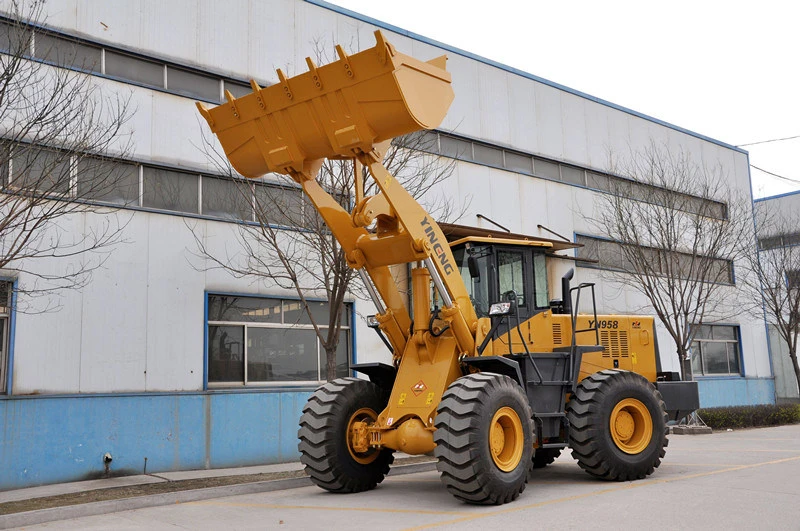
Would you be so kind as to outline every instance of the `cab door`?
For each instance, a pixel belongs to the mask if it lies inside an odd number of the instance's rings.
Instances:
[[[516,296],[518,321],[522,324],[521,330],[517,331],[517,318],[513,315],[509,316],[506,323],[502,324],[498,330],[499,336],[504,336],[504,342],[507,342],[507,332],[511,326],[511,340],[514,347],[514,351],[523,350],[521,332],[523,337],[527,337],[527,330],[524,323],[536,313],[533,298],[533,285],[532,256],[530,248],[506,246],[496,246],[495,251],[495,280],[494,284],[497,288],[494,302],[506,301],[512,291]]]

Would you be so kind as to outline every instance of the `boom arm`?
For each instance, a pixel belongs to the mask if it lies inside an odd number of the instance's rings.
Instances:
[[[349,57],[337,45],[338,61],[319,68],[308,58],[309,72],[288,79],[278,70],[279,83],[263,89],[251,81],[253,92],[238,99],[226,92],[228,102],[210,109],[197,105],[221,143],[231,163],[243,176],[255,178],[272,171],[288,175],[298,182],[344,250],[350,267],[366,272],[380,300],[376,300],[379,324],[391,343],[400,366],[388,407],[371,427],[371,446],[382,445],[414,452],[432,449],[433,416],[443,392],[461,373],[459,357],[476,355],[476,335],[488,328],[488,323],[479,323],[457,265],[444,236],[436,222],[382,164],[382,149],[393,137],[436,126],[442,121],[454,97],[443,56],[425,63],[400,53],[376,31],[376,46]],[[362,179],[356,177],[356,196],[359,200],[350,214],[315,180],[323,158],[353,159],[367,167],[380,192],[365,198]],[[413,321],[390,272],[389,265],[420,263],[412,272]],[[430,281],[434,281],[444,304],[440,317],[450,324],[444,334],[430,334]],[[401,438],[391,431],[408,419],[417,419],[408,425]],[[400,444],[400,440],[413,440],[410,448]],[[375,222],[375,230],[366,230]]]

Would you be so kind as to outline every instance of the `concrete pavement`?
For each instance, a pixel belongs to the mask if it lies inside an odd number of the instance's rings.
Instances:
[[[176,526],[197,529],[237,528],[326,529],[377,527],[384,529],[478,529],[536,527],[576,529],[739,529],[759,526],[774,529],[800,529],[800,425],[716,433],[703,437],[671,436],[667,456],[655,474],[643,481],[615,483],[597,481],[586,475],[568,455],[563,455],[552,466],[533,472],[527,489],[515,503],[497,507],[474,507],[459,502],[444,490],[434,470],[399,476],[391,475],[374,491],[353,495],[333,495],[314,487],[231,495],[93,516],[69,515],[69,519],[31,526],[25,529],[158,529]],[[117,509],[128,509],[122,499]]]

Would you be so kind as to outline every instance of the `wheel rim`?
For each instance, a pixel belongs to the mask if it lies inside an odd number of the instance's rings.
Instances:
[[[377,415],[371,408],[361,408],[351,416],[347,426],[346,435],[346,444],[348,451],[353,459],[359,464],[366,465],[371,463],[377,459],[379,452],[376,448],[371,448],[365,452],[358,452],[353,449],[352,433],[351,429],[356,422],[361,422],[370,420],[373,422],[377,420]]]
[[[489,431],[489,445],[492,458],[496,466],[504,472],[509,472],[515,469],[519,463],[523,452],[524,438],[521,420],[514,409],[506,406],[498,410],[492,418]]]
[[[631,398],[626,398],[619,402],[612,411],[610,418],[610,430],[613,441],[619,449],[628,454],[637,454],[643,451],[649,444],[652,438],[653,430],[653,422],[648,409],[641,401]]]

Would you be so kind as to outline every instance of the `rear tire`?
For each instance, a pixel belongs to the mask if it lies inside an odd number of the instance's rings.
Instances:
[[[570,444],[573,456],[588,474],[607,480],[622,481],[641,479],[651,474],[660,464],[668,444],[666,423],[667,415],[662,397],[655,387],[642,376],[633,372],[617,370],[604,370],[585,378],[580,384],[568,403],[567,412],[570,428]]]
[[[323,385],[311,396],[303,410],[298,431],[300,460],[305,466],[305,471],[316,485],[331,492],[348,493],[370,490],[383,480],[393,460],[392,449],[372,450],[359,454],[351,449],[348,440],[348,426],[351,420],[361,420],[368,416],[374,418],[385,408],[388,400],[387,393],[370,381],[353,378],[341,378]]]
[[[553,463],[560,455],[563,449],[559,448],[541,448],[536,450],[533,460],[533,468],[536,469],[542,468]]]
[[[490,373],[466,375],[452,383],[445,392],[438,407],[433,440],[437,443],[434,453],[438,460],[437,467],[444,485],[457,499],[474,504],[502,504],[515,500],[525,488],[527,477],[532,463],[533,441],[532,413],[526,395],[520,386],[509,377]]]

